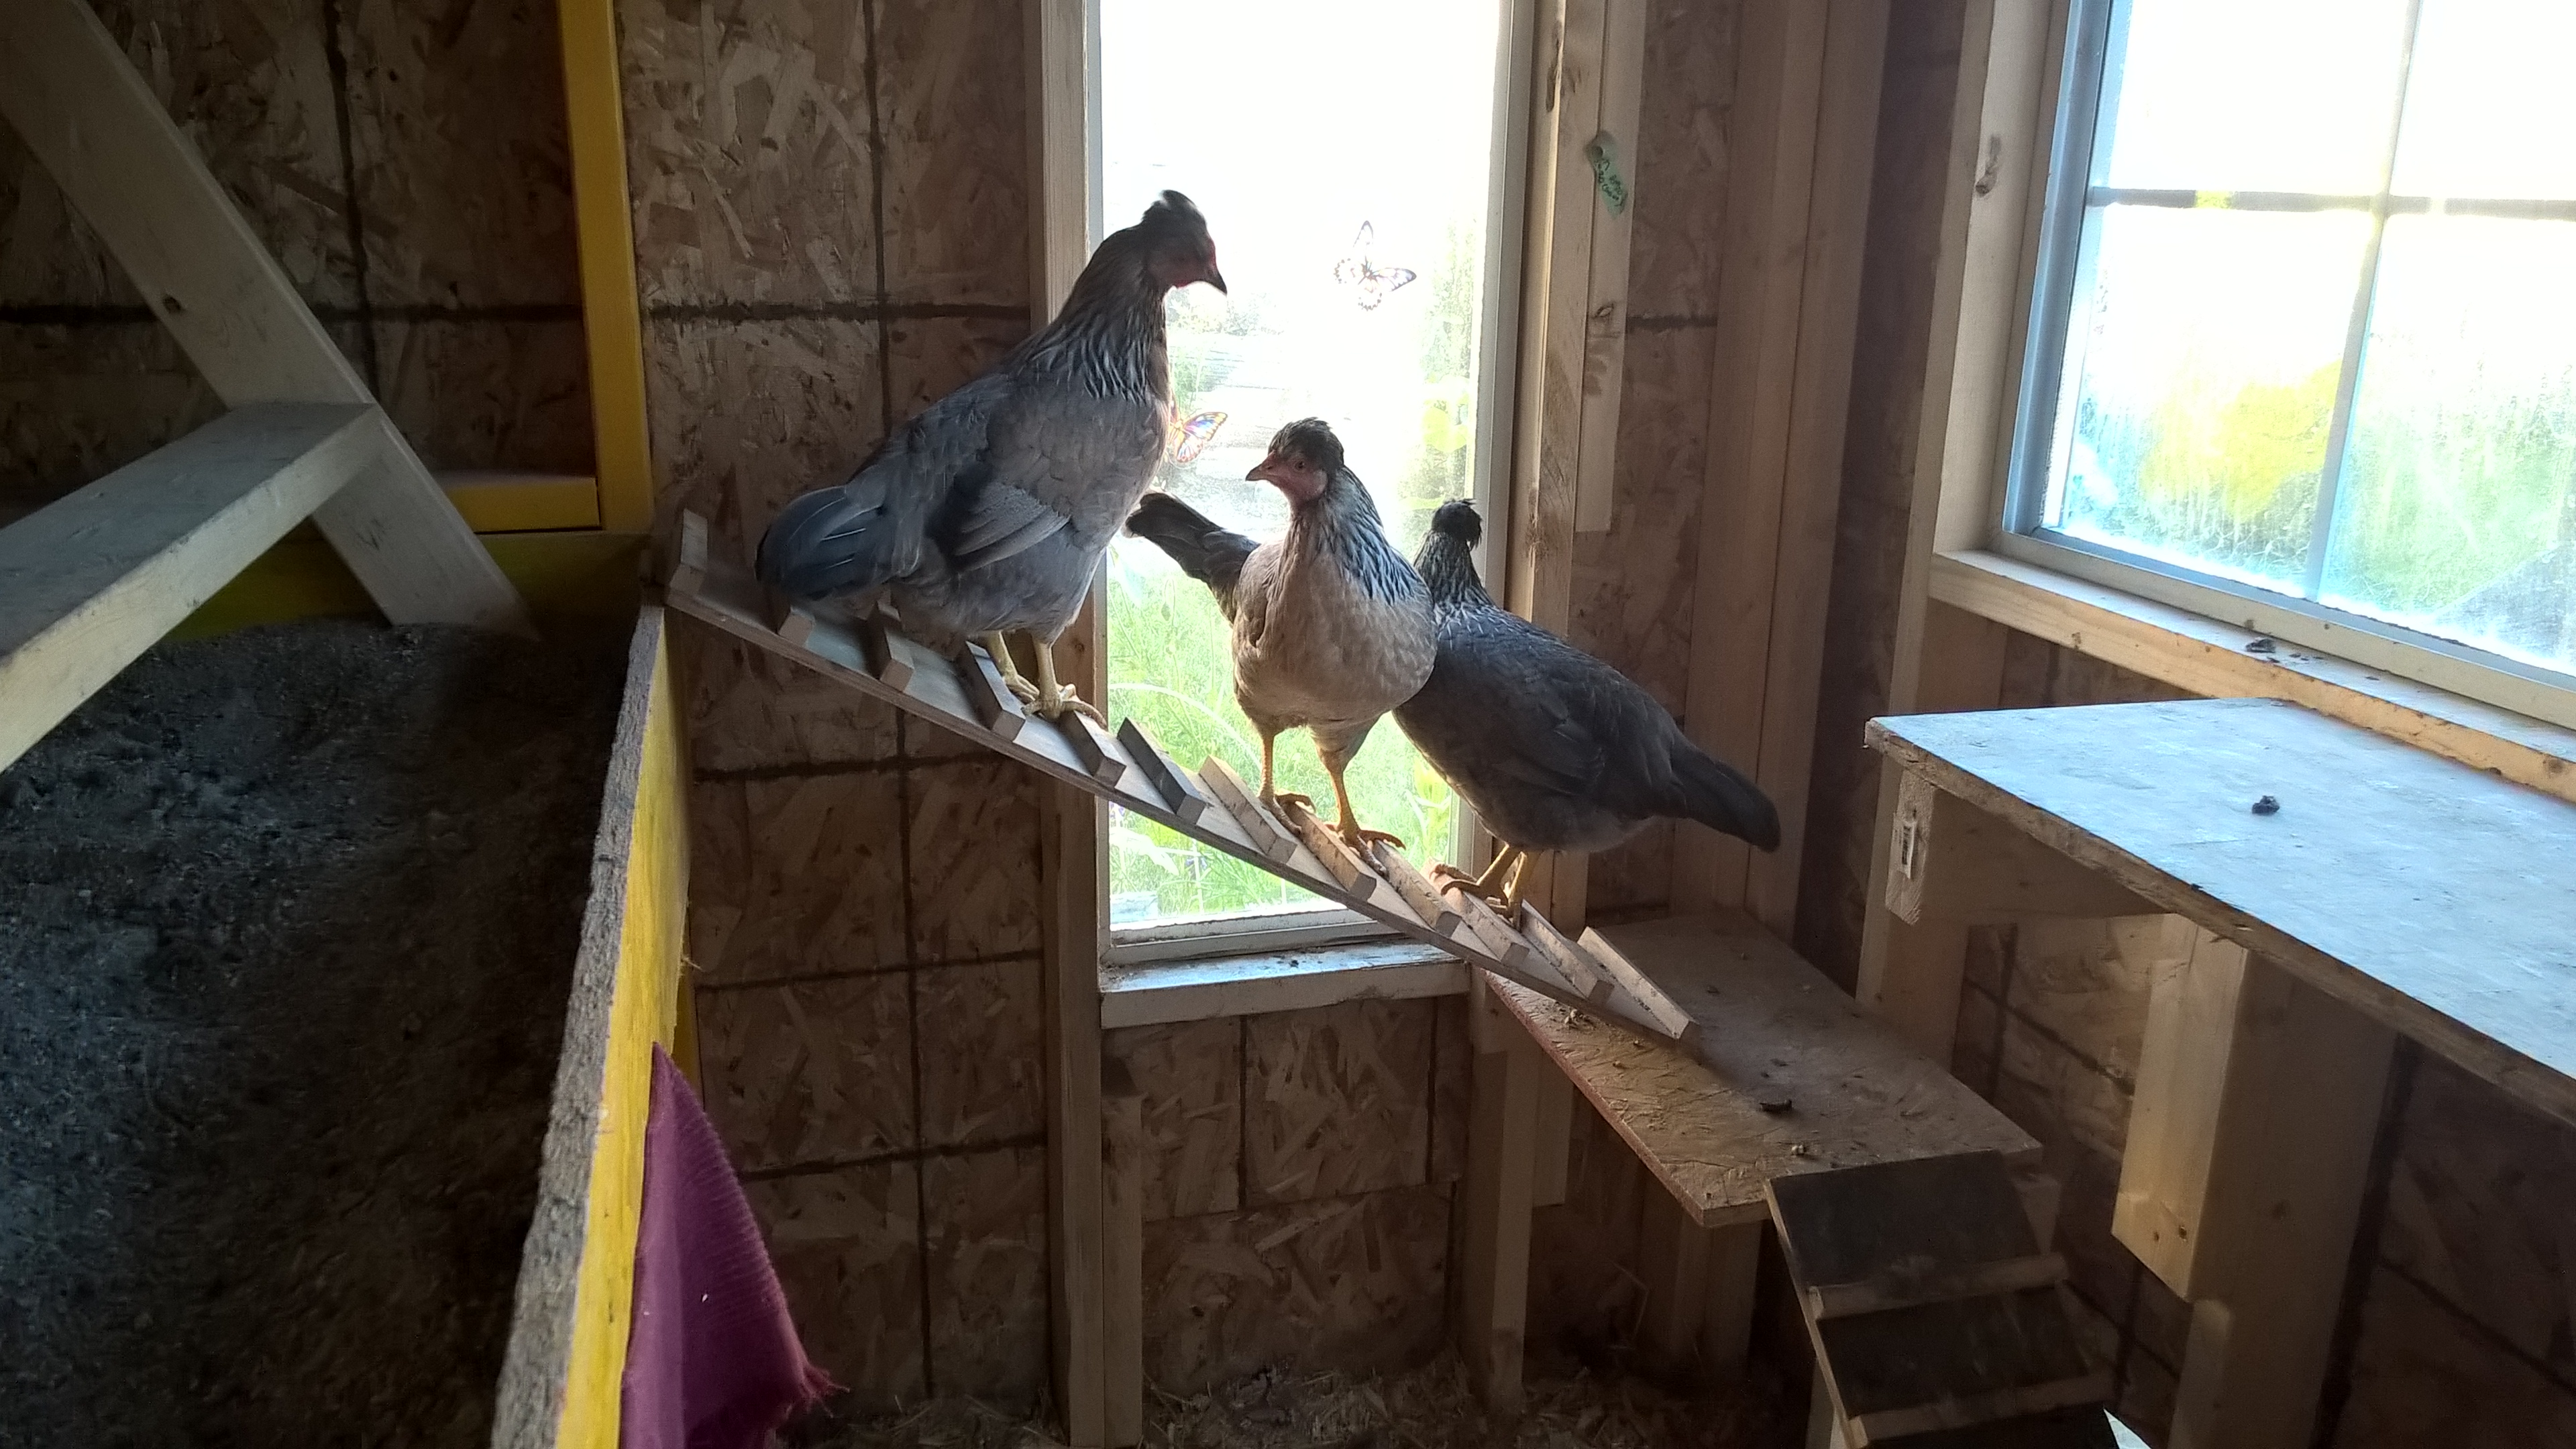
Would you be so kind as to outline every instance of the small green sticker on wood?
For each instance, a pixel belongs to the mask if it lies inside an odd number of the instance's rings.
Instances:
[[[1608,211],[1614,216],[1623,214],[1629,202],[1628,186],[1618,168],[1615,139],[1606,131],[1597,135],[1585,148],[1585,154],[1591,165],[1597,189]]]

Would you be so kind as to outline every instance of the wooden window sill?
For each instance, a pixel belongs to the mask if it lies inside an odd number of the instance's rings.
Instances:
[[[2576,803],[2576,732],[2380,670],[2283,642],[2271,653],[2248,653],[2255,632],[1983,550],[1936,554],[1928,586],[1932,600],[2195,693],[2213,697],[2280,698]]]
[[[1104,967],[1101,974],[1103,1028],[1112,1028],[1192,1021],[1322,1006],[1358,999],[1402,999],[1465,993],[1468,966],[1435,948],[1414,942],[1381,940],[1298,950]]]

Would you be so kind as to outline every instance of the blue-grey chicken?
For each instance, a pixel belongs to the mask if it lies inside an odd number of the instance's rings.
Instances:
[[[1479,878],[1439,868],[1513,914],[1518,910],[1522,869],[1531,851],[1602,851],[1625,841],[1655,817],[1687,818],[1771,851],[1780,841],[1776,809],[1754,782],[1689,741],[1669,713],[1639,686],[1612,667],[1494,604],[1476,573],[1471,551],[1482,530],[1475,508],[1463,500],[1442,505],[1414,562],[1434,601],[1437,661],[1424,687],[1394,711],[1399,726],[1505,846]]]
[[[1170,395],[1163,300],[1170,289],[1200,281],[1225,290],[1205,221],[1186,196],[1166,190],[1135,225],[1104,238],[1075,282],[1059,315],[989,371],[939,400],[888,438],[846,483],[801,495],[780,512],[760,541],[756,570],[764,582],[796,600],[842,599],[859,612],[890,601],[906,631],[952,654],[980,637],[1015,693],[1046,718],[1070,709],[1099,714],[1056,681],[1051,645],[1074,617],[1111,538],[1143,492],[1168,442]],[[1015,671],[1001,635],[1016,628],[1034,637],[1039,678],[1033,685]]]
[[[1343,774],[1379,717],[1412,695],[1432,672],[1434,650],[1430,597],[1423,583],[1387,538],[1367,487],[1347,465],[1342,444],[1323,419],[1292,421],[1275,435],[1263,461],[1246,476],[1273,483],[1291,502],[1287,535],[1266,544],[1221,528],[1172,495],[1147,493],[1127,525],[1211,588],[1230,623],[1236,700],[1262,737],[1262,797],[1312,803],[1275,793],[1273,750],[1279,732],[1309,727],[1336,796],[1338,833],[1355,846],[1369,839],[1401,840],[1358,825]]]

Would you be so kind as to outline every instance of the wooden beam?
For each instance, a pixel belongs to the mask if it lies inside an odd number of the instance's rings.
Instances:
[[[1102,1268],[1105,1255],[1100,1061],[1102,953],[1106,934],[1108,875],[1102,811],[1098,800],[1062,782],[1044,786],[1042,897],[1047,981],[1050,1291],[1053,1385],[1067,1440],[1078,1449],[1108,1442],[1108,1397],[1129,1392],[1109,1384]],[[1087,259],[1091,244],[1091,85],[1097,62],[1086,0],[1023,0],[1032,200],[1030,321],[1034,330],[1053,318]],[[1101,623],[1105,566],[1096,569],[1085,605],[1055,646],[1057,677],[1097,707],[1107,704],[1106,643]]]
[[[1832,6],[1797,0],[1746,0],[1739,23],[1735,100],[1731,114],[1725,244],[1703,493],[1689,681],[1683,719],[1694,742],[1747,770],[1759,763],[1792,411],[1821,91]],[[1743,904],[1748,847],[1712,832],[1684,828],[1676,837],[1672,900],[1676,911]]]
[[[1104,1308],[1104,1438],[1110,1449],[1131,1449],[1144,1441],[1143,1317],[1144,1313],[1143,1199],[1146,1177],[1143,1097],[1124,1061],[1109,1056],[1103,1060],[1105,1229],[1102,1276]]]
[[[365,405],[270,405],[242,407],[0,531],[0,702],[0,767],[4,767],[311,513],[380,458],[387,434],[374,408]]]
[[[1573,530],[1600,533],[1612,526],[1625,347],[1629,316],[1627,303],[1648,0],[1604,0],[1596,124],[1592,135],[1560,135],[1560,180],[1569,164],[1577,171],[1572,181],[1594,193],[1584,216],[1590,232],[1579,366],[1580,401],[1576,422]],[[1562,143],[1574,143],[1569,157]]]
[[[2115,1213],[2113,1233],[2194,1307],[2176,1409],[2174,1443],[2190,1445],[2305,1444],[2324,1380],[2395,1040],[2394,1033],[2272,963],[2216,936],[2199,932],[2188,964],[2155,980]]]
[[[568,143],[593,431],[597,521],[611,530],[645,532],[653,525],[655,488],[647,417],[640,302],[633,236],[614,0],[558,0],[558,24],[565,83]]]
[[[1471,1028],[1475,1041],[1467,1169],[1463,1184],[1465,1221],[1456,1335],[1459,1352],[1488,1409],[1515,1413],[1521,1403],[1537,1102],[1541,1079],[1554,1072],[1516,1024],[1505,1018],[1480,974],[1471,995]]]
[[[372,396],[114,40],[81,0],[16,0],[0,9],[0,108],[103,242],[215,392],[232,408],[265,401],[372,405]],[[407,444],[388,425],[382,457],[314,512],[313,519],[388,618],[396,623],[449,622],[532,633],[522,601]]]
[[[1984,811],[1939,790],[1920,775],[1909,772],[1901,780],[1885,906],[1908,924],[1922,924],[1927,918],[1971,925],[2043,917],[2103,919],[2163,913],[2096,870],[2082,866]]]
[[[1782,843],[1771,853],[1744,852],[1748,874],[1742,897],[1747,910],[1784,939],[1794,934],[1843,475],[1844,448],[1888,22],[1888,0],[1831,0],[1822,70],[1795,359],[1781,491],[1770,630],[1762,657],[1760,748],[1752,773],[1779,812]]]
[[[1932,1060],[1947,1063],[1951,1057],[1965,956],[1965,922],[1954,918],[1910,921],[1886,907],[1905,771],[1882,759],[1870,873],[1871,893],[1865,902],[1863,934],[1855,988],[1856,998]],[[1936,607],[1927,611],[1917,647],[1916,706],[1929,712],[1993,709],[2000,699],[2005,630],[1954,609]]]

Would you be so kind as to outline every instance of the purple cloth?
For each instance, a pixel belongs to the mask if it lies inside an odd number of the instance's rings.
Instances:
[[[654,1048],[630,1337],[621,1387],[620,1445],[625,1449],[757,1449],[792,1413],[836,1389],[831,1380],[805,1357],[756,1221],[714,1130],[683,1075],[658,1045]]]

